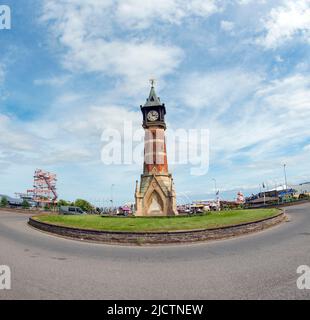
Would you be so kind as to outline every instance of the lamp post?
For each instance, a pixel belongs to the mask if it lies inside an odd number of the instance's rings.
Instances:
[[[182,194],[185,199],[186,202],[186,198],[188,202],[189,200],[189,205],[191,205],[193,201],[192,201],[190,197],[189,199],[189,196],[184,192],[179,192],[179,195],[180,193],[182,197]]]
[[[111,206],[112,208],[111,209],[113,210],[113,189],[115,185],[113,183],[111,186]]]
[[[215,191],[215,200],[217,204],[217,210],[220,211],[220,203],[218,195],[217,186],[217,182],[215,178],[211,179],[214,181]]]
[[[214,181],[215,193],[215,199],[217,196],[217,182],[215,178],[211,179]]]
[[[263,195],[264,199],[264,206],[266,206],[266,196],[265,191],[266,193],[265,188],[266,186],[264,182],[263,186],[264,192],[264,197]]]
[[[287,189],[288,188],[287,185],[287,181],[286,168],[286,164],[283,164],[284,173],[285,183],[285,188]]]

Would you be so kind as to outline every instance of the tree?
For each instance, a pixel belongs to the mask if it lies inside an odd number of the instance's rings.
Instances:
[[[30,207],[30,204],[29,203],[25,198],[22,203],[22,208],[27,209],[31,208]]]
[[[83,211],[90,212],[94,210],[93,206],[87,201],[82,199],[77,199],[74,204],[74,206],[81,208]]]
[[[62,206],[70,206],[71,204],[72,203],[65,200],[61,199],[58,201],[58,205],[59,207]]]
[[[8,206],[9,205],[8,201],[6,197],[2,197],[0,203],[0,207],[4,208]]]

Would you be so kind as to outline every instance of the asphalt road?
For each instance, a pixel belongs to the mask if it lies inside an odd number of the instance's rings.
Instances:
[[[310,265],[310,204],[304,204],[286,209],[290,217],[290,221],[259,233],[229,240],[180,246],[142,247],[122,247],[79,242],[55,237],[32,229],[27,225],[28,215],[0,212],[0,265],[9,265],[12,271],[12,290],[0,290],[0,299],[209,299],[310,299],[310,290],[299,290],[296,285],[297,275],[296,270],[299,265]]]

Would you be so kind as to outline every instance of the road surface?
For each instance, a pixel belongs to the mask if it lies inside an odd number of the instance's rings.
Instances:
[[[9,265],[12,272],[12,290],[0,290],[0,299],[209,299],[310,299],[310,290],[299,290],[296,285],[297,275],[296,270],[299,265],[310,265],[310,203],[297,206],[286,208],[290,221],[262,232],[233,239],[180,246],[142,247],[125,247],[79,242],[52,236],[33,229],[27,225],[28,215],[0,211],[0,265]]]

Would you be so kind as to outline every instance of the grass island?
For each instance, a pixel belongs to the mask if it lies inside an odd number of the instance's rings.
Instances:
[[[91,230],[125,232],[160,232],[171,231],[188,230],[209,229],[236,225],[244,223],[253,222],[272,217],[280,213],[279,209],[271,208],[266,209],[231,210],[227,211],[213,212],[204,215],[186,216],[160,217],[104,217],[97,215],[68,216],[60,215],[42,215],[33,217],[34,220],[55,225],[82,229]]]

